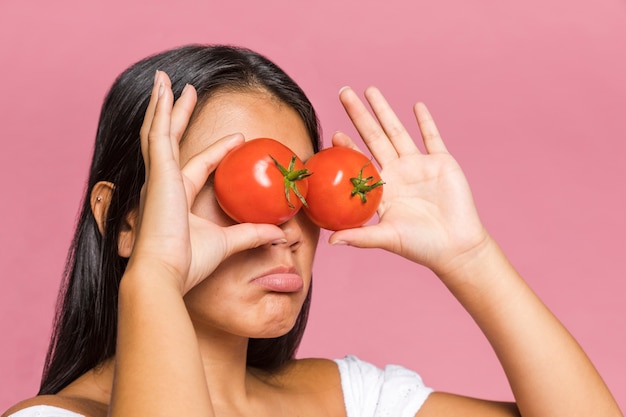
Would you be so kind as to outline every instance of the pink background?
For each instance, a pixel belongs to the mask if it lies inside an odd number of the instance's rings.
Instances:
[[[86,174],[101,100],[116,75],[128,65],[149,54],[186,43],[232,43],[248,46],[273,58],[303,86],[318,109],[326,133],[350,128],[335,95],[347,83],[360,90],[372,83],[380,87],[415,133],[410,107],[415,100],[424,100],[431,108],[450,149],[465,168],[485,223],[535,290],[571,330],[597,365],[622,407],[626,411],[626,250],[626,2],[618,0],[529,0],[522,2],[439,0],[264,1],[196,1],[60,0],[56,1],[2,0],[0,7],[1,82],[0,107],[2,147],[0,154],[0,409],[36,392],[49,334],[56,294]],[[416,369],[433,388],[477,396],[510,399],[510,391],[493,353],[473,322],[430,272],[384,253],[321,246],[315,272],[314,305],[309,329],[301,349],[301,356],[336,357],[351,353],[381,365],[392,361]]]

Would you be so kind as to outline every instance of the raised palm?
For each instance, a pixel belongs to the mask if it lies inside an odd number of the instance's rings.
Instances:
[[[365,95],[377,118],[373,117],[352,89],[343,89],[339,96],[343,105],[362,138],[381,168],[381,175],[385,183],[383,199],[378,211],[380,222],[368,227],[337,232],[330,237],[331,242],[341,241],[354,246],[365,247],[381,247],[437,271],[443,271],[451,265],[457,257],[477,247],[487,236],[477,214],[469,186],[459,165],[448,152],[426,107],[419,102],[414,109],[426,151],[422,153],[378,90],[370,86]],[[334,145],[342,146],[356,146],[345,134],[337,133],[333,138]]]

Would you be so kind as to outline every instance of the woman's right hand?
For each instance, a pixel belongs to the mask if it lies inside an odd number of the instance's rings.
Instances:
[[[142,189],[133,248],[128,267],[130,269],[140,268],[160,276],[170,276],[184,294],[208,276],[224,259],[236,252],[285,239],[283,231],[277,226],[265,224],[240,224],[224,227],[193,214],[190,209],[196,197],[219,162],[228,152],[244,140],[240,133],[223,138],[192,158],[183,166],[179,166],[179,142],[187,127],[197,99],[195,89],[188,84],[175,104],[170,79],[163,71],[157,71],[151,97],[140,133],[142,152],[145,164],[145,183]]]

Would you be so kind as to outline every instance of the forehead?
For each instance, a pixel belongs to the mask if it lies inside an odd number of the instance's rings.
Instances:
[[[295,152],[301,160],[307,160],[313,153],[313,147],[304,123],[297,112],[292,108],[267,92],[253,90],[236,92],[221,92],[210,98],[197,113],[187,130],[184,140],[181,146],[180,156],[181,164],[219,139],[234,133],[242,133],[246,140],[263,137],[273,138],[283,143]]]

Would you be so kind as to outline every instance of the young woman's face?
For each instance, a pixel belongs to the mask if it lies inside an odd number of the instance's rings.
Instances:
[[[185,296],[187,307],[198,331],[219,331],[255,338],[276,337],[287,333],[295,322],[310,285],[312,264],[320,230],[301,212],[279,227],[285,231],[287,244],[268,245],[236,254],[227,259],[208,277]],[[188,129],[181,147],[180,158],[182,164],[201,150],[224,136],[239,132],[248,140],[260,137],[269,137],[284,143],[302,160],[307,160],[313,153],[313,147],[304,124],[295,110],[263,91],[254,90],[246,92],[226,92],[212,97],[201,109]],[[221,209],[215,198],[210,180],[199,194],[192,208],[193,213],[225,226],[234,223]],[[254,278],[269,275],[272,280],[284,278],[291,284],[287,292],[276,291]],[[292,284],[299,279],[303,280],[301,287],[297,289]]]

